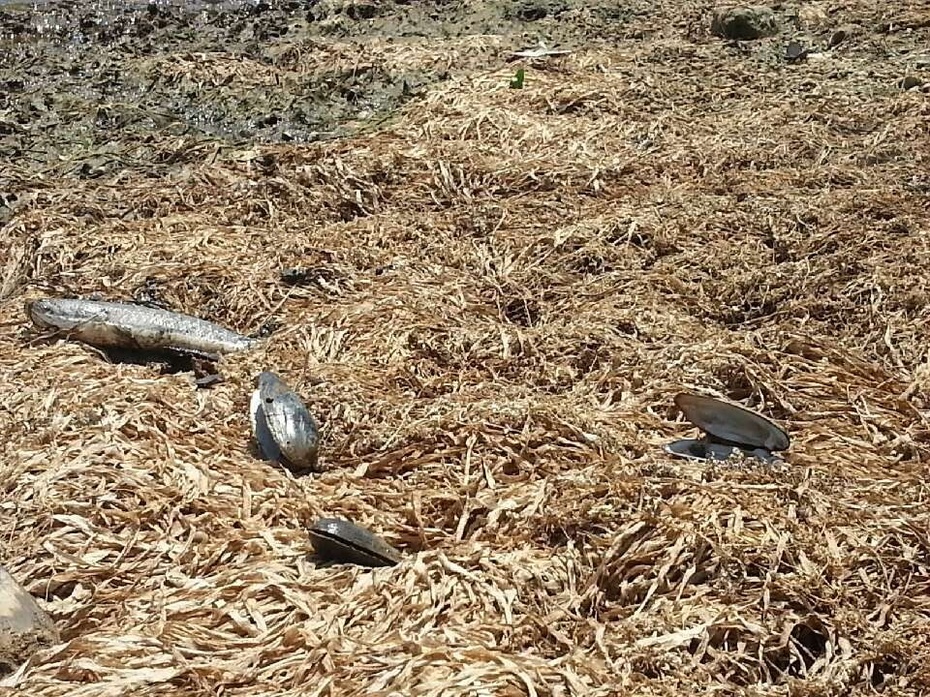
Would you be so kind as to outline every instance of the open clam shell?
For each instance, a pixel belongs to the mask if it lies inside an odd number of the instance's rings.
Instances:
[[[322,518],[315,522],[308,532],[317,554],[332,561],[352,563],[369,567],[392,566],[400,562],[402,557],[398,550],[368,530],[346,520],[338,518]]]
[[[733,445],[746,450],[761,448],[771,452],[788,449],[790,440],[786,432],[767,419],[746,409],[708,397],[686,393],[681,393],[675,396],[675,402],[689,421],[709,435],[708,440]]]
[[[271,371],[264,371],[257,377],[257,389],[253,392],[250,403],[250,414],[254,436],[263,456],[267,459],[289,464],[297,469],[319,471],[318,451],[319,441],[319,427],[299,396]]]

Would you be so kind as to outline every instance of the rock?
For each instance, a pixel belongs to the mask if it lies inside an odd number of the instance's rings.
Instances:
[[[908,90],[919,87],[923,86],[923,80],[918,77],[913,75],[909,75],[900,80],[898,84],[901,89]]]
[[[827,11],[822,7],[806,5],[798,9],[797,14],[797,21],[801,28],[815,29],[823,26],[830,22],[830,17]]]
[[[563,0],[522,0],[522,2],[516,2],[512,10],[508,11],[508,15],[512,18],[522,22],[535,22],[550,17],[555,17],[565,11],[566,6]]]
[[[789,62],[796,62],[804,60],[808,56],[809,52],[799,41],[791,41],[787,46],[785,50],[785,60]]]
[[[0,565],[0,674],[13,671],[39,649],[50,646],[60,641],[60,636],[55,624],[29,593],[4,567]]]
[[[352,20],[367,20],[375,18],[379,14],[379,9],[377,4],[369,2],[354,2],[346,7],[346,13]]]
[[[732,8],[718,9],[714,14],[711,26],[712,34],[724,38],[734,40],[752,40],[775,35],[780,30],[773,10],[765,6],[745,6]]]
[[[838,27],[831,36],[828,43],[828,48],[833,48],[845,41],[856,33],[857,28],[853,25],[843,25],[845,26]]]

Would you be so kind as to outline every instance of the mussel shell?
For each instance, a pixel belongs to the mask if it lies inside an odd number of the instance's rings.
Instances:
[[[720,461],[725,460],[735,453],[739,452],[769,464],[776,463],[779,459],[769,451],[763,448],[742,448],[734,444],[719,443],[704,439],[680,439],[664,446],[665,451],[677,457],[698,460],[711,460]]]
[[[373,567],[397,565],[403,556],[398,550],[371,532],[347,520],[336,518],[323,518],[315,522],[309,531],[309,536],[318,555],[331,560]]]
[[[297,469],[318,470],[319,429],[317,424],[298,395],[292,390],[274,373],[265,370],[257,377],[258,389],[253,393],[250,408],[254,435],[264,456],[269,459],[278,461],[285,460]]]
[[[675,403],[691,423],[717,439],[731,442],[747,449],[763,448],[769,451],[786,450],[790,444],[790,440],[786,432],[769,420],[746,409],[708,397],[686,393],[681,393],[675,396]]]

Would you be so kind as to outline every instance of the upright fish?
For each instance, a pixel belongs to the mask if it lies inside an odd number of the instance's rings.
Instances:
[[[61,331],[71,338],[102,348],[118,348],[145,351],[178,353],[207,358],[214,358],[221,354],[245,350],[258,344],[258,340],[244,336],[214,323],[193,316],[128,302],[91,300],[71,298],[46,298],[26,302],[27,313],[36,325]]]

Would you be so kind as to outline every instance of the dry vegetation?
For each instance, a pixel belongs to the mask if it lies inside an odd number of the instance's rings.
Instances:
[[[455,73],[375,131],[312,145],[272,145],[234,152],[192,140],[174,142],[188,164],[90,179],[51,178],[23,169],[14,173],[33,193],[3,230],[2,272],[2,562],[41,600],[61,630],[64,643],[37,656],[6,682],[28,695],[669,695],[919,695],[930,691],[930,499],[928,495],[930,94],[896,86],[910,59],[902,47],[930,47],[930,13],[922,2],[900,3],[893,26],[880,33],[885,3],[851,2],[839,17],[808,12],[809,31],[827,31],[837,21],[860,22],[861,35],[796,67],[777,61],[778,39],[740,51],[681,23],[641,40],[585,47],[568,57],[528,66],[524,89],[508,88],[517,65],[498,60],[485,71]],[[22,311],[25,298],[55,293],[128,298],[141,289],[180,309],[248,333],[273,329],[261,349],[222,361],[224,384],[195,391],[189,374],[159,374],[157,367],[111,363],[75,342],[38,342]],[[737,400],[778,420],[793,436],[784,466],[706,464],[670,459],[661,444],[693,433],[671,404],[680,389]],[[246,409],[255,374],[274,369],[300,391],[325,428],[324,475],[298,478],[251,456]],[[369,527],[408,553],[403,564],[386,570],[316,564],[305,527],[321,515],[345,516]],[[413,70],[498,45],[497,36],[442,41],[370,41],[366,60]],[[156,68],[182,79],[274,80],[269,67],[215,54],[182,56]],[[280,71],[311,70],[343,50],[335,43],[326,53],[294,48]],[[278,276],[288,266],[308,269],[308,284],[288,287]]]

